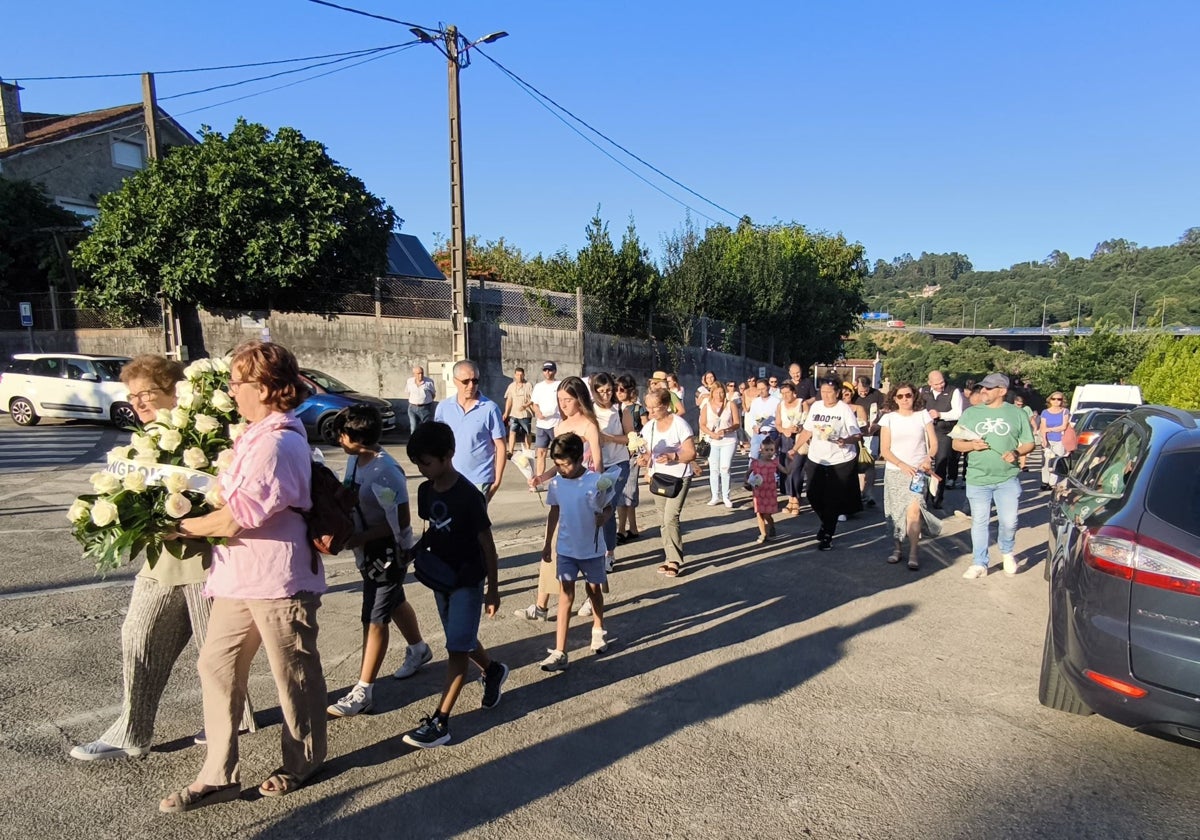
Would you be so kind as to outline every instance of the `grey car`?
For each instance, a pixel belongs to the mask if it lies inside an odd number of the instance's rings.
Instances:
[[[1143,732],[1192,743],[1200,743],[1200,431],[1195,414],[1160,406],[1142,406],[1115,420],[1071,468],[1053,494],[1050,506],[1049,609],[1038,698],[1044,705],[1074,714],[1096,713]]]

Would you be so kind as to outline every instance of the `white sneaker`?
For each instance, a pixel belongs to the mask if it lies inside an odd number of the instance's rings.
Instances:
[[[542,621],[546,621],[548,617],[548,609],[544,608],[539,608],[535,603],[524,609],[515,610],[514,615],[517,617],[529,620]]]
[[[394,674],[394,679],[405,679],[412,676],[425,664],[432,660],[432,652],[427,643],[421,642],[416,645],[407,646],[404,660],[401,666]]]
[[[605,569],[607,575],[613,571],[615,561],[615,556],[611,551],[605,554]]]
[[[591,635],[591,643],[590,648],[593,653],[603,653],[608,649],[607,631],[600,629],[593,629]]]
[[[83,761],[109,760],[128,757],[142,757],[148,753],[148,749],[132,747],[128,748],[120,748],[98,740],[92,742],[76,746],[70,751],[70,757]]]
[[[844,514],[840,514],[837,519],[838,522],[846,522],[848,517]]]
[[[346,695],[334,704],[327,707],[327,714],[336,717],[351,717],[370,710],[374,704],[368,689],[356,684]]]
[[[721,500],[717,497],[713,497],[706,503],[708,507],[709,506],[715,506],[720,504]]]
[[[724,506],[728,509],[732,509],[734,506],[730,498],[725,498],[723,501]]]
[[[585,599],[579,610],[578,615],[581,617],[588,617],[593,615],[594,610],[590,598],[585,598]]]
[[[1017,574],[1020,565],[1015,558],[1013,554],[1005,552],[1002,556],[1002,561],[1004,574],[1008,576],[1013,576]]]
[[[963,578],[968,579],[975,579],[985,577],[988,573],[988,567],[973,563],[964,574],[963,572]]]
[[[566,670],[569,664],[567,654],[562,651],[547,649],[548,656],[540,664],[541,670],[547,672],[554,672]]]

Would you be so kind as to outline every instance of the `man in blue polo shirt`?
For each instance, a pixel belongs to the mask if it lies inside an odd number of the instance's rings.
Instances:
[[[452,462],[455,469],[482,492],[489,503],[498,489],[507,460],[505,444],[506,431],[500,407],[479,392],[480,375],[478,366],[468,359],[455,364],[452,374],[456,393],[455,398],[441,401],[437,406],[435,419],[450,426],[455,436],[455,451]]]

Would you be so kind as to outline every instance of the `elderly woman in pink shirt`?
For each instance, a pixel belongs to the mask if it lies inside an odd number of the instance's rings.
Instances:
[[[249,341],[234,350],[229,391],[248,426],[234,444],[232,464],[217,477],[226,505],[207,515],[180,520],[178,531],[182,537],[227,537],[227,544],[215,547],[204,593],[214,599],[207,638],[198,661],[208,745],[206,759],[196,781],[160,802],[162,812],[179,812],[238,798],[241,788],[239,777],[238,723],[245,700],[250,663],[260,646],[265,649],[278,692],[282,718],[282,767],[263,782],[258,791],[265,796],[280,796],[301,787],[321,766],[326,756],[326,685],[317,648],[317,610],[326,587],[323,572],[306,534],[306,522],[299,511],[311,507],[311,460],[304,428],[293,412],[305,395],[294,355],[277,344]]]

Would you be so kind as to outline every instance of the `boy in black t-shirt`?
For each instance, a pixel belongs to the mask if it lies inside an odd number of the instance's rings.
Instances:
[[[448,718],[465,681],[469,659],[483,670],[483,708],[492,708],[500,701],[501,689],[509,671],[507,666],[491,659],[477,638],[482,607],[491,619],[499,606],[497,555],[484,496],[454,469],[452,462],[455,446],[453,431],[445,424],[437,421],[421,424],[410,437],[406,453],[427,481],[418,488],[418,516],[428,523],[424,542],[430,550],[457,571],[457,588],[448,593],[433,592],[445,633],[448,658],[447,676],[439,707],[433,715],[422,719],[422,725],[402,737],[406,744],[422,748],[438,747],[450,741]]]

